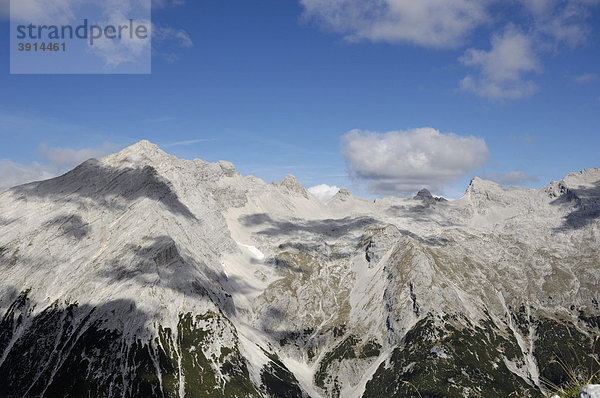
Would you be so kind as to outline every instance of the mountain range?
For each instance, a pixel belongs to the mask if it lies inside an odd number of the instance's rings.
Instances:
[[[600,331],[600,169],[582,170],[537,190],[504,186],[475,177],[460,200],[445,200],[423,190],[413,198],[362,199],[343,189],[325,203],[312,196],[292,175],[272,184],[236,172],[233,163],[178,159],[144,140],[114,155],[89,160],[58,178],[15,187],[0,193],[0,397],[475,397],[540,396],[549,383],[560,384],[568,378],[558,361],[575,366],[592,360],[595,338]]]

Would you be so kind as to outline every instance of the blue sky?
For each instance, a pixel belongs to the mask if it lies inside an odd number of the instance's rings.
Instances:
[[[10,75],[10,25],[4,8],[0,38],[3,61],[0,76],[0,188],[61,173],[88,157],[112,152],[146,138],[179,157],[232,161],[242,174],[252,174],[271,182],[293,173],[306,187],[322,184],[348,188],[359,196],[407,196],[421,186],[450,197],[460,197],[472,177],[478,175],[509,184],[538,188],[573,171],[600,166],[598,151],[600,144],[600,2],[593,0],[444,1],[424,0],[422,8],[407,0],[248,0],[164,1],[154,4],[152,22],[164,33],[153,41],[152,75]]]

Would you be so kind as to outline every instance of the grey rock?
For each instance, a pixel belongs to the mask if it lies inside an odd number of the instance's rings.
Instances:
[[[582,388],[582,389],[578,395],[578,398],[600,398],[600,385],[587,385]]]

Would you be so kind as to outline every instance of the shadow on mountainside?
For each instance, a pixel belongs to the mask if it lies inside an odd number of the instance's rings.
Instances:
[[[217,272],[208,266],[182,254],[174,240],[168,236],[158,236],[147,246],[127,245],[109,266],[98,272],[98,276],[109,283],[124,283],[133,282],[143,288],[166,288],[187,295],[199,297],[205,297],[210,300],[222,310],[228,316],[235,313],[235,307],[231,295],[233,288],[237,292],[244,294],[254,292],[253,288],[240,278],[235,276],[227,276],[222,272]],[[132,260],[126,260],[131,253],[135,253]]]
[[[62,216],[58,216],[44,224],[44,228],[48,228],[57,227],[62,236],[78,239],[88,236],[91,231],[91,228],[89,224],[84,222],[80,215],[74,214],[66,214]]]
[[[26,201],[32,197],[42,198],[57,203],[77,202],[84,208],[88,199],[95,205],[111,209],[126,210],[127,206],[123,201],[132,202],[140,198],[148,198],[162,203],[170,212],[191,218],[196,219],[187,206],[182,203],[172,189],[168,182],[162,179],[151,165],[136,169],[128,167],[116,168],[106,166],[96,159],[90,159],[66,174],[50,180],[32,183],[16,187],[9,190],[18,200]]]
[[[439,201],[433,200],[433,202],[429,201],[424,201],[420,204],[412,205],[391,205],[385,212],[387,216],[395,217],[406,218],[419,223],[432,223],[444,227],[451,227],[459,225],[455,222],[448,219],[447,209],[448,209],[447,201]]]
[[[98,306],[73,303],[57,303],[32,311],[40,304],[30,301],[27,292],[21,292],[13,297],[0,322],[0,397],[59,396],[63,397],[88,396],[105,396],[108,390],[113,392],[112,396],[128,395],[127,391],[137,391],[143,396],[152,396],[153,391],[158,390],[160,385],[148,342],[126,338],[130,333],[134,333],[148,321],[148,316],[130,300],[114,300]]]
[[[555,229],[556,231],[575,230],[583,228],[588,226],[600,218],[600,180],[591,187],[583,187],[575,189],[566,189],[558,198],[551,202],[552,205],[559,206],[569,210],[571,212],[563,218],[563,222],[561,226]]]
[[[270,236],[286,236],[303,232],[319,235],[332,238],[338,238],[357,230],[362,230],[369,226],[380,225],[379,221],[371,217],[360,217],[354,218],[348,217],[341,219],[311,220],[298,220],[298,222],[284,221],[276,220],[264,213],[257,213],[240,217],[240,222],[246,227],[264,226],[264,228],[257,233]]]

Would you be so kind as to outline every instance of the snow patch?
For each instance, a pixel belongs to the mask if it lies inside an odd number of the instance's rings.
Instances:
[[[255,246],[247,245],[237,242],[240,246],[244,247],[259,260],[261,260],[261,261],[265,259],[265,255],[257,248]]]

